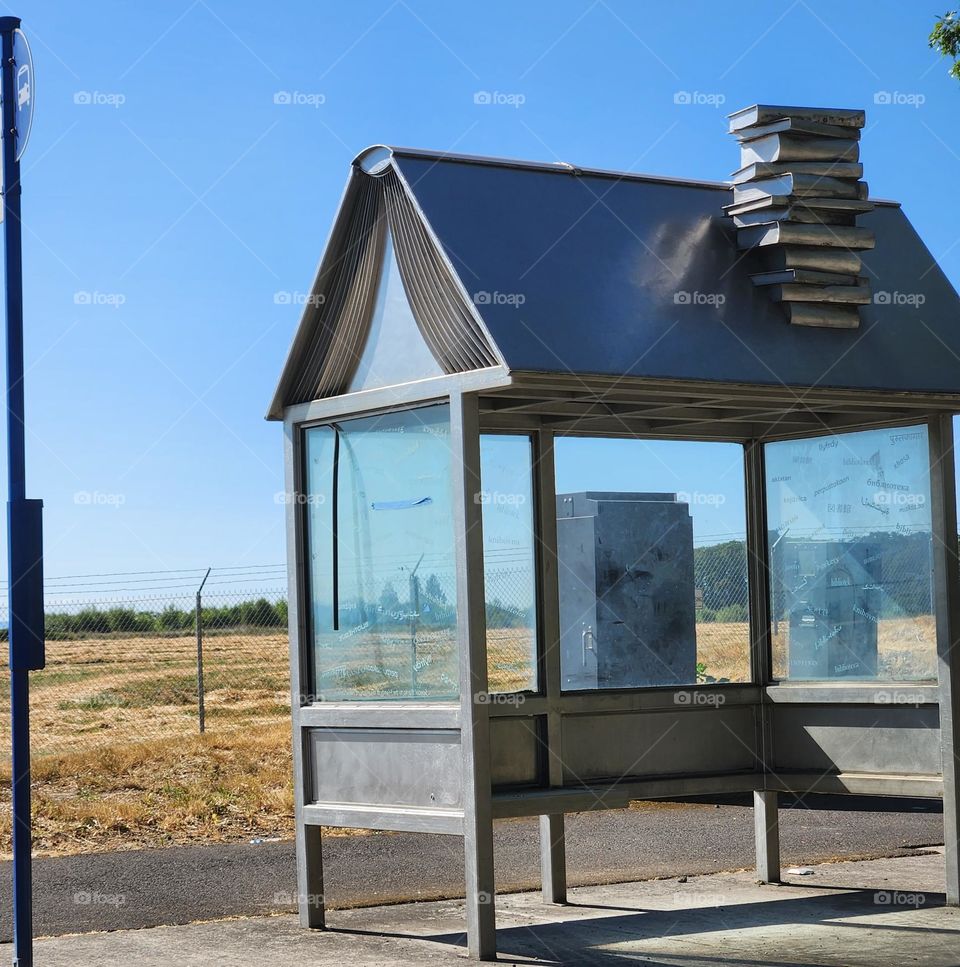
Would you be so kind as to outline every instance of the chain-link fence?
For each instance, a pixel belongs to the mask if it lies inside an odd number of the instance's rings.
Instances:
[[[170,596],[48,605],[46,620],[46,668],[31,674],[31,746],[36,755],[66,753],[96,745],[132,743],[211,730],[254,728],[289,717],[287,603],[276,589],[257,593],[204,593],[198,609],[196,596]],[[7,707],[0,709],[0,742],[9,742]]]
[[[46,622],[46,668],[31,674],[31,747],[36,756],[77,752],[93,747],[119,746],[206,732],[212,734],[289,724],[290,707],[289,652],[285,588],[222,590],[214,581],[201,592],[158,593],[119,598],[94,593],[83,599],[55,594],[48,596]],[[368,605],[344,601],[336,639],[340,649],[317,671],[362,697],[372,697],[382,680],[397,690],[399,682],[414,694],[456,693],[455,588],[452,575],[430,572],[381,582]],[[491,691],[534,689],[536,675],[533,576],[526,568],[499,568],[487,572],[487,617],[489,626]],[[9,694],[0,690],[0,743],[9,748]],[[6,627],[6,601],[0,601],[0,627]]]
[[[697,645],[696,681],[703,683],[748,681],[750,674],[749,648],[747,556],[745,542],[737,538],[721,542],[694,547],[694,575]]]
[[[488,687],[491,692],[505,692],[535,690],[537,685],[535,598],[535,578],[531,566],[515,566],[504,568],[486,568],[485,573],[485,587],[488,663]]]
[[[178,586],[143,587],[127,577],[116,582],[136,593],[49,593],[47,599],[47,666],[31,675],[31,744],[34,754],[35,843],[40,852],[70,852],[291,835],[292,817],[289,668],[286,600],[280,567],[268,588],[214,572],[197,601],[203,569]],[[338,630],[312,641],[319,686],[357,698],[384,696],[451,697],[457,693],[456,598],[453,572],[428,562],[418,570],[383,572],[340,600]],[[900,535],[856,551],[868,575],[853,574],[867,595],[852,598],[859,622],[876,625],[867,635],[879,680],[915,680],[935,677],[935,635],[929,597],[929,536]],[[749,681],[747,560],[744,542],[735,538],[694,548],[694,563],[698,682]],[[537,687],[535,579],[529,560],[488,562],[485,574],[489,690],[502,693]],[[782,591],[801,588],[797,565],[813,573],[844,555],[821,548],[812,563],[790,563],[802,549],[779,545],[771,559],[774,675],[788,675],[798,645],[833,647],[834,618],[808,606],[802,614]],[[9,789],[0,791],[0,855],[9,843]],[[0,744],[9,748],[9,697],[0,690]],[[848,589],[832,587],[830,593],[849,597]],[[316,602],[316,619],[330,618]],[[7,625],[0,601],[0,628]]]
[[[204,590],[81,601],[56,596],[47,604],[47,668],[31,675],[32,747],[36,755],[67,752],[96,745],[121,744],[185,735],[286,724],[290,711],[287,606],[281,587],[228,589],[215,580]],[[363,600],[343,600],[338,631],[317,638],[317,670],[320,693],[333,698],[347,691],[352,697],[455,695],[458,675],[455,644],[456,596],[452,573],[427,569],[374,582]],[[877,624],[878,678],[923,679],[935,675],[934,630],[930,601],[929,536],[900,536],[876,553],[884,560],[866,620]],[[735,539],[694,548],[698,682],[749,681],[748,583],[745,543]],[[505,692],[537,688],[535,578],[529,564],[488,567],[485,576],[490,691]],[[783,543],[772,555],[774,672],[786,676],[791,617],[781,591],[789,579],[781,559],[788,551]],[[0,691],[0,742],[9,742],[8,694]],[[0,603],[0,622],[5,626],[4,604]]]
[[[928,681],[937,678],[932,580],[931,538],[929,531],[904,528],[891,532],[878,531],[847,539],[771,534],[770,568],[772,667],[774,678],[875,678],[882,681]],[[697,617],[698,681],[749,681],[748,577],[745,541],[735,539],[694,548]]]

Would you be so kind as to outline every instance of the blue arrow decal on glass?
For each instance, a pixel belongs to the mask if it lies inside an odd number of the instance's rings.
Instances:
[[[375,501],[371,503],[372,510],[401,510],[431,504],[433,501],[432,497],[426,497],[395,501]]]

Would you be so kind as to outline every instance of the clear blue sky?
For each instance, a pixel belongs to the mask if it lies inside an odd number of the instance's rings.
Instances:
[[[955,190],[960,172],[960,87],[925,41],[938,5],[879,2],[630,3],[620,0],[461,4],[428,0],[255,4],[240,0],[171,0],[153,3],[94,2],[79,4],[29,2],[16,9],[35,50],[38,108],[23,172],[29,493],[45,498],[47,575],[279,562],[283,560],[281,431],[262,418],[300,312],[295,302],[277,304],[275,293],[307,291],[353,155],[376,142],[712,179],[723,178],[737,165],[738,147],[725,132],[724,113],[757,101],[867,107],[869,119],[862,150],[872,194],[898,199],[955,285],[960,279]],[[473,103],[477,91],[500,92],[521,105]],[[900,93],[899,104],[874,105],[880,91]],[[689,106],[674,104],[679,91],[700,93]],[[281,91],[299,94],[289,105],[274,102]]]

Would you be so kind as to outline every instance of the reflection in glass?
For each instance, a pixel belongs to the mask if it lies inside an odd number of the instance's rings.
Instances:
[[[535,597],[536,588],[532,467],[532,447],[529,436],[486,434],[481,436],[482,509],[489,690],[494,693],[537,689],[537,635]]]
[[[313,647],[313,675],[316,700],[456,698],[458,691],[455,573],[451,491],[448,407],[433,406],[333,424],[306,430],[306,482],[305,491]]]
[[[736,444],[625,439],[565,438],[556,441],[558,540],[562,678],[565,690],[685,685],[749,680],[749,644],[742,447]]]
[[[774,676],[781,679],[927,680],[935,678],[935,642],[932,597],[929,474],[926,428],[922,426],[845,434],[808,440],[771,443],[766,448]]]

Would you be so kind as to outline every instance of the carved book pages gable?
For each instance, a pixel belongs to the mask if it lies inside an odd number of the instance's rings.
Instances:
[[[730,130],[741,144],[741,167],[733,173],[732,203],[724,209],[737,227],[737,247],[748,252],[754,249],[751,279],[773,302],[782,304],[787,319],[794,325],[828,328],[859,328],[859,306],[871,303],[870,281],[860,274],[861,260],[857,253],[875,247],[875,233],[857,225],[857,216],[873,209],[859,159],[859,137],[866,118],[862,110],[755,105],[730,115]]]
[[[315,283],[305,305],[303,317],[277,395],[287,405],[439,375],[459,373],[497,365],[501,362],[469,298],[428,229],[407,188],[390,163],[371,174],[355,166]]]

